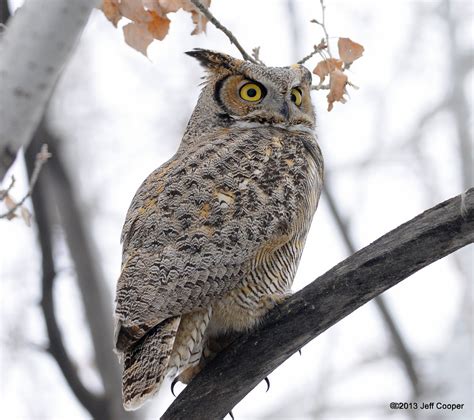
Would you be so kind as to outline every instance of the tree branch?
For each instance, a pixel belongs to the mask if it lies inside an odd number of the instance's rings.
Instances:
[[[38,238],[42,259],[42,294],[41,305],[46,325],[49,343],[48,351],[56,361],[69,387],[78,400],[94,418],[107,419],[112,418],[107,411],[107,404],[103,397],[95,395],[85,387],[79,377],[77,369],[71,360],[63,342],[55,311],[53,287],[56,274],[52,248],[51,231],[52,233],[51,219],[52,207],[48,198],[46,174],[39,178],[37,188],[32,193],[32,200],[38,231]],[[36,165],[36,150],[41,144],[36,135],[26,152],[25,157],[29,175],[33,176]]]
[[[8,5],[8,1],[6,0],[0,0],[0,25],[6,25],[7,22],[11,16],[10,10]]]
[[[221,353],[191,382],[162,416],[162,420],[179,419],[221,419],[254,387],[295,352],[310,341],[352,312],[372,299],[422,268],[474,241],[474,188],[465,193],[439,204],[385,235],[343,261],[273,310],[261,327],[241,337]]]
[[[326,26],[326,20],[325,15],[326,7],[324,3],[324,0],[320,0],[320,4],[322,13],[322,22],[319,22],[319,21],[315,19],[311,20],[311,22],[318,24],[323,30],[327,47],[327,51],[330,58],[332,58],[331,51],[330,52],[329,37],[328,32]]]
[[[413,359],[395,321],[393,316],[383,296],[378,296],[373,300],[378,309],[387,328],[396,351],[398,357],[402,363],[409,380],[411,384],[414,396],[419,396],[421,393],[419,379],[415,367]],[[350,235],[348,229],[341,216],[326,179],[324,191],[327,200],[332,214],[344,242],[350,256],[356,252],[356,248]]]
[[[255,64],[261,64],[258,62],[245,51],[231,31],[229,30],[216,19],[205,5],[204,5],[198,0],[190,0],[193,5],[218,29],[222,31],[228,38],[231,43],[235,45],[235,46],[239,51],[244,59],[244,60],[249,61]]]
[[[31,160],[38,146],[38,139],[47,139],[54,157],[39,178],[37,188],[43,183],[36,196],[36,201],[41,200],[49,206],[44,209],[39,208],[38,213],[54,214],[58,211],[70,253],[73,260],[79,289],[81,293],[87,321],[87,327],[90,332],[98,371],[106,392],[102,397],[102,405],[93,413],[86,404],[81,388],[76,386],[74,381],[70,385],[71,372],[66,363],[67,353],[61,352],[53,354],[78,400],[90,411],[94,418],[100,419],[129,420],[136,418],[135,413],[126,413],[122,407],[120,369],[115,356],[112,351],[113,333],[112,310],[111,299],[107,294],[106,285],[95,259],[96,252],[87,235],[84,220],[80,212],[73,186],[64,167],[59,147],[60,140],[51,132],[44,118],[35,135],[35,139],[26,151],[30,174],[33,169]],[[39,232],[43,232],[40,238],[51,240],[51,227],[46,217],[37,218]],[[54,319],[54,308],[52,297],[46,294],[44,300],[46,320]],[[48,258],[46,266],[49,274],[46,281],[54,274],[54,259]],[[59,329],[55,329],[52,323],[52,332],[55,333],[53,343],[62,342]],[[46,250],[47,256],[51,245]],[[45,183],[48,188],[45,192]]]
[[[313,47],[313,51],[298,61],[297,64],[303,64],[310,59],[316,54],[320,54],[321,55],[324,50],[328,47],[323,38],[320,43],[321,44],[315,45]],[[316,89],[317,90],[322,88],[319,86],[312,86],[312,89]],[[322,56],[323,60],[324,59],[326,57]]]
[[[85,221],[82,216],[73,185],[70,180],[67,170],[62,161],[60,147],[61,142],[44,122],[42,128],[43,138],[47,138],[53,155],[57,157],[51,160],[48,166],[48,170],[51,175],[51,186],[54,191],[54,196],[70,253],[73,260],[77,278],[78,287],[80,291],[87,321],[90,332],[99,374],[102,380],[111,413],[111,419],[133,419],[135,414],[124,411],[121,399],[121,381],[119,364],[112,350],[113,336],[112,299],[106,286],[105,280],[97,262],[97,253],[92,242],[89,237]]]

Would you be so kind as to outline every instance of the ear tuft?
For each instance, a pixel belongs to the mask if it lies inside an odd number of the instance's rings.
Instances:
[[[234,58],[226,54],[221,53],[209,50],[199,48],[195,48],[194,50],[186,52],[186,54],[197,59],[201,65],[207,69],[217,69],[222,68],[231,69],[236,67],[243,63],[243,61]]]

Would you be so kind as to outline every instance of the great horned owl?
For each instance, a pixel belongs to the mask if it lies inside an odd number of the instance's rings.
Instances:
[[[136,409],[157,391],[165,376],[175,376],[186,384],[222,346],[229,334],[247,330],[255,326],[270,309],[288,296],[320,194],[323,180],[323,159],[315,137],[315,116],[310,96],[311,73],[301,65],[286,67],[264,67],[209,50],[195,49],[187,54],[197,59],[208,70],[204,86],[177,153],[170,160],[150,174],[138,190],[130,206],[122,232],[123,250],[122,268],[116,291],[116,350],[123,364],[123,402],[126,409]]]

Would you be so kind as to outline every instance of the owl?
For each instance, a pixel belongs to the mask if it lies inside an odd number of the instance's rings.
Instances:
[[[312,74],[300,64],[287,67],[267,67],[208,50],[196,49],[186,53],[197,59],[206,71],[204,85],[176,155],[149,175],[137,191],[128,211],[122,233],[123,253],[122,266],[116,290],[116,309],[115,348],[123,367],[122,387],[124,408],[128,410],[136,409],[157,392],[165,377],[170,376],[187,384],[229,341],[229,337],[256,327],[269,310],[291,294],[291,287],[321,191],[323,180],[323,159],[315,135],[315,116],[310,96]]]

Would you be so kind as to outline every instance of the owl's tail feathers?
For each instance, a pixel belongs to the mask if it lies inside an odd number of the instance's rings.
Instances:
[[[176,335],[180,322],[180,316],[169,318],[157,325],[129,350],[124,351],[123,356],[122,394],[123,398],[123,405],[126,410],[136,410],[158,391],[161,384],[167,373],[168,363],[173,347]]]

